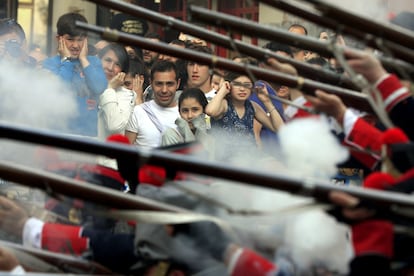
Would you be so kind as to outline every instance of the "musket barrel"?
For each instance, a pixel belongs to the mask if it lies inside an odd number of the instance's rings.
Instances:
[[[283,30],[269,26],[259,25],[249,20],[222,13],[193,5],[189,9],[191,16],[201,22],[207,23],[215,26],[225,28],[237,32],[247,34],[254,34],[254,36],[270,40],[281,41],[285,43],[302,49],[316,52],[323,56],[334,57],[331,43],[321,41],[315,38],[296,34]],[[378,58],[387,69],[395,71],[396,68],[401,68],[410,74],[414,73],[414,54],[408,49],[401,49],[405,51],[401,54],[405,61],[394,58],[390,58],[386,59],[380,56]]]
[[[362,31],[377,37],[380,37],[387,40],[404,46],[409,49],[412,49],[414,42],[414,33],[407,30],[403,28],[389,24],[385,24],[356,14],[345,10],[339,7],[321,0],[303,0],[314,5],[314,7],[320,11],[324,17],[335,19],[339,18],[349,24],[352,24]]]
[[[327,84],[270,70],[251,65],[247,65],[232,61],[228,59],[195,51],[190,49],[184,49],[176,47],[171,47],[164,43],[151,41],[142,37],[129,34],[81,22],[76,22],[77,26],[83,29],[97,33],[102,35],[104,39],[112,40],[127,44],[136,45],[141,47],[150,49],[187,60],[191,60],[212,66],[244,74],[251,72],[255,77],[266,81],[279,83],[293,88],[297,88],[308,94],[314,94],[316,89],[321,89],[329,93],[336,94],[343,100],[345,104],[349,105],[361,110],[372,112],[372,109],[369,104],[366,95],[353,90],[350,90]]]
[[[414,51],[392,41],[386,40],[382,37],[376,28],[374,32],[368,33],[361,29],[359,24],[349,23],[348,21],[344,21],[342,16],[336,17],[328,17],[321,13],[317,14],[298,6],[283,0],[260,0],[258,1],[273,7],[287,12],[305,19],[316,24],[330,29],[342,34],[349,35],[361,40],[365,45],[382,50],[381,48],[384,47],[391,51],[394,57],[407,61],[414,61]],[[390,65],[386,60],[385,64]],[[384,44],[382,46],[378,43]]]
[[[4,240],[0,240],[0,247],[8,249],[14,253],[19,261],[22,257],[21,264],[22,266],[29,265],[31,273],[38,274],[47,272],[47,274],[61,274],[66,273],[94,275],[113,275],[114,272],[100,264],[83,258],[66,254],[49,251],[30,247]],[[37,262],[32,263],[32,257],[37,258],[34,260],[40,260],[45,262],[46,266],[40,265],[39,268],[36,264]],[[28,261],[26,255],[30,256]],[[46,268],[46,270],[42,269]]]
[[[282,41],[287,44],[293,46],[306,50],[312,50],[324,56],[332,56],[332,53],[329,47],[328,43],[306,36],[298,35],[279,28],[276,28],[272,26],[260,25],[250,20],[211,10],[198,6],[192,5],[188,8],[192,18],[194,18],[198,21],[207,23],[219,27],[244,34],[254,35],[254,37],[258,37],[273,41]]]
[[[234,45],[240,53],[253,57],[261,61],[271,57],[275,58],[283,63],[288,63],[295,67],[300,76],[312,79],[318,78],[318,81],[340,86],[349,89],[358,90],[358,87],[353,84],[350,79],[343,75],[317,68],[309,64],[285,57],[239,40],[233,40],[229,37],[222,34],[216,33],[204,28],[167,16],[152,11],[136,5],[131,5],[121,1],[103,0],[105,1],[99,1],[99,4],[120,10],[124,12],[153,22],[159,24],[159,25],[178,30],[205,40],[217,45],[231,49]],[[90,2],[98,2],[92,0]]]
[[[345,192],[379,206],[391,208],[398,207],[414,208],[414,202],[409,195],[335,185],[329,182],[315,179],[296,177],[261,171],[255,169],[234,167],[228,164],[203,160],[180,154],[171,153],[155,149],[151,151],[138,149],[128,145],[101,142],[96,140],[64,135],[49,131],[0,123],[0,138],[50,146],[87,153],[102,155],[116,158],[135,157],[138,163],[144,160],[148,164],[159,166],[167,166],[171,169],[235,181],[257,186],[285,191],[294,194],[312,197],[322,202],[330,203],[328,197],[330,192],[335,191]],[[0,177],[7,180],[29,184],[41,188],[50,187],[54,191],[108,205],[121,209],[152,208],[156,210],[177,211],[182,210],[162,203],[153,204],[151,200],[138,199],[131,195],[124,194],[103,188],[59,176],[46,174],[30,170],[25,167],[11,165],[1,160],[0,165]],[[82,194],[76,193],[82,190]]]
[[[55,193],[89,201],[114,208],[126,210],[133,209],[157,211],[178,212],[186,212],[185,210],[177,207],[134,195],[124,193],[108,188],[80,181],[63,176],[57,175],[53,173],[33,168],[4,161],[0,161],[0,177],[4,180],[48,191],[52,191]]]

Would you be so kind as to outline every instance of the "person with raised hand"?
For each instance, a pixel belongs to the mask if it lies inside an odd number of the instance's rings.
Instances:
[[[79,113],[75,115],[73,119],[69,124],[69,131],[73,134],[95,137],[97,136],[97,104],[99,96],[107,87],[107,81],[99,58],[88,54],[88,41],[86,31],[82,31],[76,27],[76,21],[87,22],[86,18],[80,14],[76,13],[68,13],[59,17],[57,24],[57,31],[58,53],[56,56],[43,60],[43,68],[58,76],[70,86],[74,95],[77,100]]]
[[[247,76],[236,73],[230,72],[226,75],[226,80],[220,88],[216,95],[209,103],[206,107],[206,114],[211,117],[212,134],[217,137],[215,145],[218,160],[233,158],[237,158],[240,154],[257,153],[257,147],[256,140],[253,128],[254,119],[272,131],[277,132],[284,124],[283,119],[277,111],[270,98],[266,87],[254,87],[253,81]],[[254,89],[257,89],[259,99],[264,105],[268,113],[259,105],[255,102],[248,100]]]
[[[143,87],[145,67],[142,61],[136,60],[130,60],[125,48],[121,45],[112,43],[102,49],[98,54],[101,60],[108,82],[108,87],[99,98],[98,136],[100,140],[105,141],[111,134],[124,134],[126,126],[135,106],[142,103]]]
[[[207,136],[207,127],[204,110],[208,103],[207,99],[203,91],[197,88],[188,88],[181,93],[178,100],[178,107],[180,115],[175,122],[177,126],[176,128],[169,128],[163,133],[161,146],[165,146],[194,141],[206,142]]]
[[[22,27],[18,22],[11,18],[4,18],[0,20],[0,61],[4,61],[18,64],[19,65],[21,64],[32,68],[36,67],[36,60],[32,57],[28,55],[27,46],[27,42],[25,33]]]
[[[380,62],[372,53],[350,49],[345,49],[344,54],[350,67],[358,74],[363,75],[369,83],[375,87],[379,92],[385,108],[392,122],[397,126],[403,129],[410,139],[414,140],[414,128],[411,123],[407,118],[412,118],[414,115],[414,98],[412,97],[411,84],[400,80],[395,74],[391,74],[386,71]],[[378,95],[373,94],[374,100]]]

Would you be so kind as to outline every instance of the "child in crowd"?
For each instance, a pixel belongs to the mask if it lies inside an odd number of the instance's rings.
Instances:
[[[69,125],[70,133],[93,137],[97,137],[97,102],[100,95],[104,91],[107,86],[107,81],[104,74],[100,60],[95,56],[89,54],[88,47],[87,32],[76,27],[76,21],[87,22],[86,18],[80,14],[74,13],[67,13],[58,18],[57,27],[58,55],[44,60],[43,63],[43,68],[52,72],[70,85],[77,100],[79,113],[75,116]]]
[[[162,138],[162,146],[182,143],[186,142],[199,141],[204,142],[207,134],[206,131],[207,127],[206,123],[204,110],[208,102],[202,90],[198,88],[190,88],[184,90],[179,97],[178,106],[180,116],[175,121],[177,128],[170,128],[165,131]]]

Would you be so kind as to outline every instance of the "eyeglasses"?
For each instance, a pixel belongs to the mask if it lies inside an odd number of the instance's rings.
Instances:
[[[242,87],[246,89],[252,89],[253,87],[253,83],[249,82],[243,82],[243,83],[241,82],[233,81],[231,82],[232,86],[241,88]]]

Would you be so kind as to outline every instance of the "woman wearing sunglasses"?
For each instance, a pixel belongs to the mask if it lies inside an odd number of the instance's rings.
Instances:
[[[268,92],[265,86],[261,87],[254,87],[253,82],[248,76],[230,72],[226,75],[226,80],[220,88],[215,96],[207,106],[205,113],[211,117],[212,134],[216,136],[215,150],[217,159],[228,160],[242,154],[247,154],[256,153],[257,149],[256,141],[253,129],[253,125],[254,119],[272,131],[277,132],[284,123],[280,115],[277,111],[268,95]],[[258,93],[258,97],[265,107],[266,111],[258,104],[249,100],[250,95],[254,91]]]

